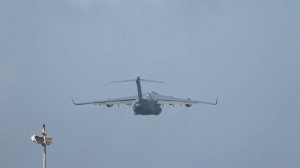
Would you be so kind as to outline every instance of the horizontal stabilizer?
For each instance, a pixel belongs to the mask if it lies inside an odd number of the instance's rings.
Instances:
[[[144,79],[140,79],[140,81],[146,82],[159,83],[164,84],[166,82],[157,81]]]
[[[158,81],[145,79],[141,79],[139,75],[136,79],[133,79],[123,80],[108,82],[111,83],[117,83],[130,82],[134,82],[141,81],[145,82],[160,83],[166,83],[164,82]]]

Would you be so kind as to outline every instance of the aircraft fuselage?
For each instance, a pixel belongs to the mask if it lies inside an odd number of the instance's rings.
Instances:
[[[151,92],[149,93],[143,94],[143,95],[142,99],[135,101],[132,106],[134,113],[135,111],[135,115],[159,115],[162,111],[161,105],[157,104],[157,98],[156,98],[158,94],[155,92]]]

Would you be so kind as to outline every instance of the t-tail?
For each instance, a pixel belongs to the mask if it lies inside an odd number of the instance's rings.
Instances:
[[[135,80],[137,87],[138,97],[138,101],[141,102],[142,100],[142,92],[141,85],[140,81],[146,82],[159,83],[165,83],[163,82],[158,81],[143,79],[141,79],[140,76],[136,76],[138,77],[135,79],[131,79],[127,80],[115,81],[109,83],[113,83],[128,82],[134,82]]]
[[[138,101],[141,102],[142,98],[142,93],[140,81],[140,76],[138,76],[136,80],[137,87],[138,97]]]

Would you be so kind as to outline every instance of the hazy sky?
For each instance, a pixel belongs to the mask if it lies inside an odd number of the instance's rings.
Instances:
[[[47,124],[49,135],[53,137],[55,143],[48,148],[48,168],[116,167],[173,168],[267,168],[298,168],[300,164],[300,6],[299,0],[257,0],[249,1],[227,0],[171,0],[53,0],[49,1],[31,0],[0,0],[0,168],[42,167],[42,147],[32,143],[30,139],[32,134],[39,134],[43,123]],[[139,74],[144,78],[165,81],[164,85],[142,83],[143,92],[153,90],[165,95],[201,100],[212,101],[219,95],[219,106],[197,105],[190,108],[165,106],[160,116],[134,116],[131,108],[124,106],[110,108],[94,106],[72,106],[71,97],[79,101],[97,100],[135,95],[136,91],[135,83],[109,85],[109,81],[135,78]]]

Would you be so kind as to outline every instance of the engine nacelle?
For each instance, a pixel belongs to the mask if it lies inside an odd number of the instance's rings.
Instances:
[[[185,107],[191,107],[193,105],[191,104],[185,104]]]
[[[113,104],[106,104],[106,106],[110,108],[111,106],[112,108]]]

